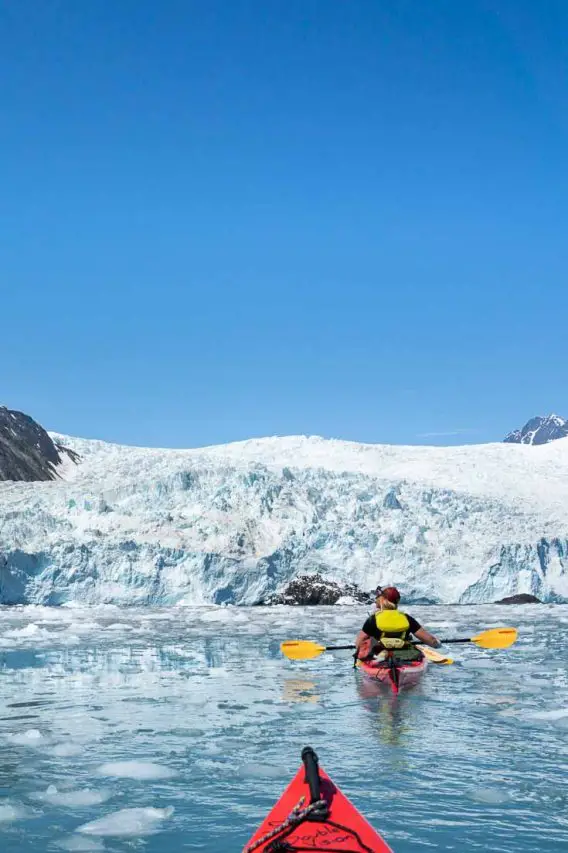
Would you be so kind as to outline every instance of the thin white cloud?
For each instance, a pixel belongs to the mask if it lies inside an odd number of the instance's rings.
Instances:
[[[472,428],[460,428],[452,430],[444,431],[434,431],[417,434],[417,438],[445,437],[451,437],[469,433],[470,434],[478,432],[478,429]]]

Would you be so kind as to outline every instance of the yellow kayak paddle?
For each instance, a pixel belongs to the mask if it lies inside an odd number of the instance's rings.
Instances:
[[[471,642],[482,648],[493,649],[509,648],[516,640],[519,632],[514,628],[495,628],[484,631],[472,638],[442,639],[441,644],[460,643],[467,643]],[[325,646],[311,641],[301,640],[289,640],[281,643],[281,651],[286,657],[292,660],[305,660],[317,657],[326,651],[347,650],[354,650],[356,645]],[[431,648],[420,645],[421,651],[433,662],[444,664],[452,663],[452,659],[445,657]]]
[[[292,660],[302,660],[311,659],[317,657],[326,651],[345,650],[351,650],[355,649],[355,645],[329,646],[323,646],[312,641],[292,640],[281,642],[281,650],[285,656]]]
[[[493,649],[501,649],[510,647],[517,640],[518,632],[516,628],[505,627],[501,628],[488,629],[471,638],[455,639],[446,639],[441,641],[442,644],[471,642],[482,648]]]

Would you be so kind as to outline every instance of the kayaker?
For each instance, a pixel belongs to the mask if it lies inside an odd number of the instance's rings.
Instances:
[[[366,620],[356,639],[356,656],[362,660],[369,659],[377,654],[382,658],[387,649],[394,650],[397,658],[408,660],[421,657],[421,653],[410,643],[410,635],[429,646],[436,648],[441,645],[440,641],[420,625],[418,621],[411,616],[398,610],[398,605],[400,601],[400,594],[396,588],[392,586],[384,587],[378,586],[375,592],[377,611]]]

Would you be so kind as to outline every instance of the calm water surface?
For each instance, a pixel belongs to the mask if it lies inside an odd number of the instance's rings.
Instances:
[[[7,853],[72,850],[161,853],[190,849],[213,853],[240,850],[296,770],[301,748],[308,743],[318,751],[321,763],[398,853],[417,851],[568,851],[568,606],[412,608],[411,612],[440,636],[468,635],[489,626],[514,625],[521,631],[518,643],[507,651],[485,651],[472,646],[452,646],[456,665],[430,668],[420,686],[394,699],[354,673],[348,651],[305,662],[288,662],[279,653],[279,641],[298,637],[331,643],[350,642],[366,616],[366,608],[186,608],[126,610],[108,606],[88,609],[0,608],[0,850]]]

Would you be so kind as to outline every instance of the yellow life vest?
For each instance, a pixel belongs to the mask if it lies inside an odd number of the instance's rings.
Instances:
[[[410,624],[408,618],[402,613],[396,610],[379,611],[375,615],[375,620],[377,627],[381,633],[380,641],[385,649],[398,649],[403,648],[407,643],[407,639],[410,628]]]

